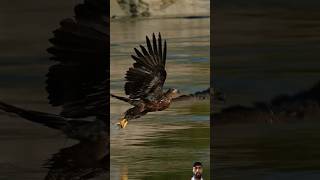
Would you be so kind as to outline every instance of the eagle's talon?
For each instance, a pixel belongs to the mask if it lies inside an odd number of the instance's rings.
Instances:
[[[122,119],[116,124],[121,128],[125,128],[127,126],[128,122],[128,120],[126,119]]]

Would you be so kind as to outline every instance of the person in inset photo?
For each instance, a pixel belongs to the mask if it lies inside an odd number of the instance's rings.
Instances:
[[[193,165],[193,178],[192,176],[191,180],[203,180],[202,175],[203,170],[201,162],[195,162]]]

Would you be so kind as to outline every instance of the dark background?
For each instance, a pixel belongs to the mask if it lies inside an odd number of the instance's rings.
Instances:
[[[48,39],[53,37],[52,31],[59,27],[59,23],[62,19],[74,16],[73,8],[79,1],[64,1],[60,0],[56,1],[42,1],[38,0],[22,1],[15,0],[13,1],[1,1],[0,4],[0,65],[0,99],[3,101],[21,101],[18,103],[24,103],[24,101],[46,101],[45,82],[45,75],[48,71],[48,67],[54,63],[49,60],[49,54],[45,51],[50,45]]]
[[[46,83],[46,75],[49,67],[55,63],[49,60],[50,55],[45,50],[50,47],[48,39],[53,37],[52,31],[59,27],[59,23],[62,19],[74,16],[73,7],[81,1],[67,1],[63,0],[53,1],[46,1],[36,0],[24,1],[15,0],[11,1],[1,1],[0,6],[0,101],[15,105],[19,107],[29,109],[51,113],[59,113],[59,108],[53,108],[48,103],[47,97],[48,95],[45,89]],[[48,170],[43,167],[44,162],[60,149],[75,142],[67,139],[62,133],[32,122],[27,121],[19,117],[0,112],[0,142],[1,146],[0,155],[0,179],[27,179],[43,179]]]
[[[260,1],[250,0],[243,1],[223,0],[216,0],[213,5],[211,26],[212,30],[212,38],[211,45],[212,49],[213,79],[214,87],[226,93],[226,103],[222,105],[213,103],[211,105],[217,114],[213,115],[211,131],[213,173],[211,177],[216,180],[233,179],[271,179],[275,180],[292,179],[320,179],[320,157],[318,152],[319,130],[319,109],[315,108],[307,114],[305,104],[297,102],[297,106],[303,110],[304,118],[298,118],[286,112],[287,108],[291,108],[293,103],[289,103],[277,112],[277,123],[267,123],[270,113],[266,111],[260,114],[251,113],[262,110],[253,105],[256,101],[268,104],[276,97],[283,94],[290,96],[311,88],[320,80],[320,56],[319,52],[320,34],[320,16],[319,12],[320,2],[311,0],[301,1],[293,0],[268,1],[264,0]],[[235,105],[254,109],[250,112],[241,109],[236,113],[221,113],[217,115],[222,110]],[[317,98],[310,98],[311,102],[318,106],[319,102]]]

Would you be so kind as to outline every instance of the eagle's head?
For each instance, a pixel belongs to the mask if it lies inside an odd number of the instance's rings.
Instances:
[[[178,89],[173,88],[169,88],[165,94],[167,97],[172,98],[176,97],[179,93],[180,93]]]

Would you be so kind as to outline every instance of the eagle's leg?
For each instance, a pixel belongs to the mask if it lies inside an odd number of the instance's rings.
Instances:
[[[121,118],[117,124],[120,128],[125,128],[127,126],[128,122],[129,121],[125,118]]]
[[[134,119],[136,119],[140,117],[145,114],[147,113],[145,112],[144,111],[144,107],[145,107],[143,103],[140,104],[132,108],[128,109],[125,113],[124,117],[120,119],[118,123],[116,124],[121,128],[125,128],[127,125],[129,120]]]

